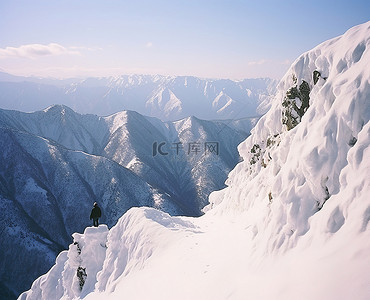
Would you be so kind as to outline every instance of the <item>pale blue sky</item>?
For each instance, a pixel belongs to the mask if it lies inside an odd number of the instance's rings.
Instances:
[[[237,79],[255,77],[269,77],[280,78],[295,59],[302,53],[313,48],[319,43],[342,34],[351,27],[370,20],[370,1],[366,0],[341,1],[291,0],[263,0],[259,1],[243,0],[182,0],[160,0],[156,1],[142,0],[129,1],[121,0],[70,0],[66,1],[42,0],[0,0],[0,69],[14,74],[62,77],[85,76],[101,76],[137,73],[141,74],[190,75],[213,78],[228,78]]]

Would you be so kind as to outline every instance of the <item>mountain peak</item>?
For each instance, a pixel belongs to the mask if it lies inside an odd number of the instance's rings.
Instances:
[[[75,112],[72,109],[65,105],[58,104],[54,104],[44,109],[43,112],[48,113],[55,112],[60,113],[64,115],[67,112]]]

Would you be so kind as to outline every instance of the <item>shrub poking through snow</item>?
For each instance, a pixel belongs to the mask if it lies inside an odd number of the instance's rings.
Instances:
[[[288,131],[292,129],[300,123],[302,117],[308,109],[310,97],[309,98],[310,91],[310,87],[308,83],[303,79],[301,83],[298,88],[297,84],[289,89],[286,93],[286,95],[282,103],[283,108],[282,115],[282,123],[286,125]],[[296,82],[296,77],[294,76],[292,81]]]
[[[77,270],[76,277],[77,275],[79,282],[79,286],[81,292],[82,290],[84,285],[87,277],[86,270],[86,268],[84,268],[80,266],[79,266]]]

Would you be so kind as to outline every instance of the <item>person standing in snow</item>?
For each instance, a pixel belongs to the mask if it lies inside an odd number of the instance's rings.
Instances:
[[[101,210],[98,205],[97,202],[95,202],[90,215],[90,221],[92,218],[93,222],[93,226],[96,227],[100,226],[99,225],[98,219],[101,217]]]

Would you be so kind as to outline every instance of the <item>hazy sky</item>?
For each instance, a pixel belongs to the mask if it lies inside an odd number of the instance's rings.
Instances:
[[[0,70],[20,75],[30,75],[60,77],[87,76],[101,76],[127,74],[191,75],[212,78],[228,78],[237,79],[255,77],[269,77],[280,78],[291,64],[299,55],[326,40],[342,34],[351,27],[370,20],[370,0],[335,0],[331,1],[319,0],[259,0],[182,0],[162,0],[154,1],[144,0],[122,1],[114,0],[42,0],[0,0]]]

